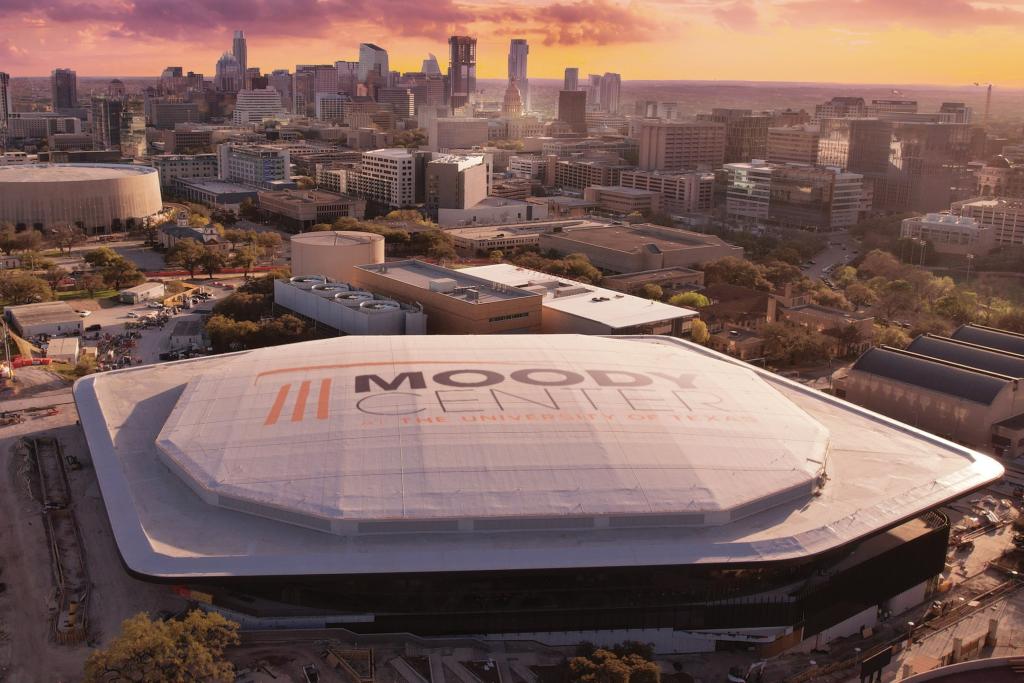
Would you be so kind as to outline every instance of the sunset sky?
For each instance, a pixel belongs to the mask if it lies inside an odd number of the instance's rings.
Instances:
[[[249,64],[270,69],[356,58],[358,42],[377,42],[390,52],[392,69],[416,71],[427,52],[434,52],[445,69],[447,35],[466,32],[479,38],[479,77],[504,77],[508,39],[523,36],[531,42],[530,76],[561,77],[564,66],[580,66],[581,73],[619,71],[625,79],[720,79],[895,83],[933,83],[965,85],[973,81],[993,82],[1003,87],[1024,87],[1024,53],[1019,36],[1024,25],[1024,0],[634,0],[477,1],[449,0],[0,0],[0,70],[19,76],[46,75],[55,67],[71,67],[83,75],[155,76],[167,65],[176,65],[212,76],[217,56],[230,48],[232,28],[244,28],[249,41]]]

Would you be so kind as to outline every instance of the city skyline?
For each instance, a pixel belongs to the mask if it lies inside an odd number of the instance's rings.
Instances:
[[[16,76],[43,76],[60,64],[87,76],[147,76],[157,74],[169,63],[167,54],[186,48],[188,57],[169,60],[205,74],[230,45],[234,30],[243,29],[248,39],[248,64],[264,70],[355,58],[360,42],[373,42],[388,50],[394,69],[414,72],[428,52],[443,53],[447,36],[457,34],[477,37],[481,80],[506,76],[509,39],[524,38],[531,43],[530,79],[560,79],[566,66],[578,65],[583,73],[617,71],[626,80],[722,80],[860,83],[922,83],[954,85],[983,81],[1006,87],[1024,87],[1015,53],[1015,30],[1024,24],[1024,11],[1011,4],[942,0],[936,3],[888,4],[875,0],[862,0],[837,6],[814,0],[775,3],[655,0],[625,4],[602,0],[584,0],[546,5],[531,1],[510,7],[448,1],[420,7],[403,0],[386,0],[369,8],[347,0],[299,6],[254,5],[248,14],[186,2],[167,7],[141,2],[125,7],[105,1],[71,8],[59,0],[28,5],[16,0],[0,0],[12,37],[0,38],[0,68]],[[333,29],[344,22],[348,39],[340,44]],[[162,26],[158,36],[150,32],[153,25]],[[352,21],[351,12],[358,12],[362,20]]]

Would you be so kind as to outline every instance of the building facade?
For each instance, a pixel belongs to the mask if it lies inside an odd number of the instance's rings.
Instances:
[[[691,172],[665,173],[653,171],[623,170],[620,175],[620,184],[624,187],[655,192],[661,194],[663,210],[673,213],[685,213],[704,212],[712,209],[714,200],[714,174],[706,172]]]
[[[258,187],[268,187],[276,181],[290,181],[291,177],[289,150],[267,145],[242,145],[231,143],[224,143],[217,148],[219,178],[232,182]]]
[[[726,127],[722,123],[706,121],[694,122],[645,121],[640,124],[639,161],[638,165],[641,170],[652,171],[685,171],[718,169],[724,163],[726,142]]]
[[[415,203],[416,175],[416,162],[414,156],[406,150],[398,148],[388,148],[362,153],[359,170],[349,187],[350,192],[374,201],[391,208],[399,208],[411,206]]]

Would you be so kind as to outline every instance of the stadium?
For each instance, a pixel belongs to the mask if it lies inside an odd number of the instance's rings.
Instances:
[[[851,633],[927,599],[944,567],[949,527],[937,507],[998,480],[1003,468],[992,459],[695,345],[668,337],[512,336],[345,337],[91,375],[78,381],[73,391],[119,552],[128,571],[144,580],[167,583],[244,621],[265,624],[282,617],[364,633],[412,632],[422,635],[499,635],[552,643],[637,639],[681,652],[757,646],[767,653]]]
[[[151,167],[115,164],[42,164],[0,167],[0,222],[10,222],[20,229],[29,228],[45,229],[61,223],[79,226],[91,235],[127,229],[162,210],[162,202],[157,171]]]

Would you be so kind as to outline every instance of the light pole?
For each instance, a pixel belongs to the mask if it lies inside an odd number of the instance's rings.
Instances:
[[[921,247],[921,251],[919,259],[919,266],[923,268],[923,264],[925,253],[925,248],[927,244],[927,240],[921,239],[919,243],[920,243]]]
[[[970,287],[969,286],[970,282],[971,268],[975,257],[974,254],[969,253],[966,255],[967,261],[967,269],[966,286]]]

